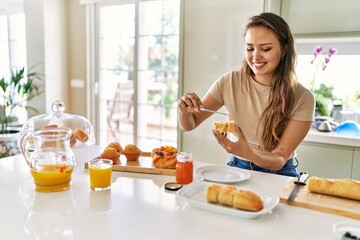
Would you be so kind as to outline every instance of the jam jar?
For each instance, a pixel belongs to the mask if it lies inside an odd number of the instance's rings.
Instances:
[[[193,158],[192,153],[183,152],[179,152],[177,155],[177,160],[178,162],[176,168],[176,182],[183,185],[191,183],[193,180]]]

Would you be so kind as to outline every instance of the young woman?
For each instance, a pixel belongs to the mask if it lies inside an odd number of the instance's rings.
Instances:
[[[296,81],[295,71],[296,53],[294,47],[294,40],[288,24],[278,15],[271,13],[263,13],[250,18],[246,26],[245,37],[245,58],[239,71],[234,71],[224,74],[213,84],[204,97],[200,99],[195,93],[187,93],[178,100],[179,122],[180,128],[185,131],[189,131],[195,128],[212,115],[212,113],[201,111],[201,107],[213,110],[217,110],[224,106],[227,110],[231,119],[236,122],[236,134],[230,134],[230,139],[225,135],[213,129],[213,134],[219,143],[230,155],[227,165],[248,169],[297,177],[298,173],[295,164],[295,150],[304,138],[310,129],[314,118],[315,101],[312,93]]]

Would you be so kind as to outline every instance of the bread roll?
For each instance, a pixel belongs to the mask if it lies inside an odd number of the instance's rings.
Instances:
[[[74,134],[71,134],[70,139],[70,146],[71,148],[74,147],[77,141],[77,140]]]
[[[100,158],[104,158],[112,160],[115,165],[119,160],[120,154],[121,153],[118,153],[116,149],[111,147],[106,147],[102,153],[100,154]]]
[[[264,204],[260,196],[253,192],[246,190],[239,190],[234,186],[213,184],[207,187],[206,194],[206,200],[211,203],[220,203],[225,205],[234,207],[238,209],[250,211],[258,211],[263,210]]]
[[[59,128],[59,126],[55,124],[50,124],[52,125],[46,125],[41,128],[42,130],[47,129],[55,129]]]
[[[213,124],[213,129],[218,131],[221,132],[236,132],[235,123],[235,121],[231,120],[229,121],[214,121]]]
[[[250,191],[242,190],[240,190],[235,193],[233,201],[233,205],[236,209],[237,208],[250,211],[259,211],[263,209],[263,202],[261,198],[256,194]]]
[[[142,152],[136,145],[132,144],[127,144],[129,145],[126,145],[123,151],[123,153],[126,157],[128,161],[135,161],[139,160],[139,158]]]
[[[116,149],[119,154],[121,154],[123,150],[123,149],[120,144],[121,143],[115,142],[113,142],[109,144],[108,147],[111,147]]]
[[[234,195],[237,190],[237,188],[233,186],[224,186],[220,191],[218,197],[219,202],[225,205],[232,206],[233,204],[233,199]]]
[[[73,133],[77,139],[81,142],[83,142],[83,143],[88,141],[89,137],[85,132],[79,129],[75,129],[73,132]]]
[[[206,194],[206,198],[208,202],[217,203],[219,202],[218,197],[219,194],[222,188],[223,187],[217,184],[214,184],[210,186],[207,189]]]
[[[332,179],[320,178],[313,176],[308,181],[307,187],[310,192],[314,192],[324,194],[341,197],[357,200],[360,200],[360,182],[358,181],[353,180],[349,179]]]

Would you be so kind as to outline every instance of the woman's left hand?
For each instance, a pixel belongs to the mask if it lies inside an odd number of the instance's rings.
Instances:
[[[238,140],[234,142],[230,141],[227,137],[227,133],[221,133],[217,130],[213,130],[213,134],[217,140],[217,141],[227,152],[237,156],[240,156],[245,158],[249,153],[251,150],[247,140],[241,129],[241,128],[236,125],[236,131],[238,135]]]

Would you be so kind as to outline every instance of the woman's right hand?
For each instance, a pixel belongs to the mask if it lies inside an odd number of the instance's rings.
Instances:
[[[180,97],[178,101],[178,107],[179,111],[183,113],[188,112],[198,112],[202,111],[199,109],[204,106],[203,105],[201,99],[193,92],[191,93],[187,93]]]

